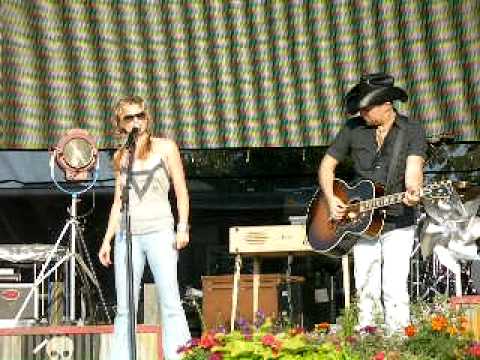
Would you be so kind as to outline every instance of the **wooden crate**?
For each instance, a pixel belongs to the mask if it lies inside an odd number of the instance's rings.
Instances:
[[[202,277],[203,298],[203,316],[207,329],[211,329],[223,325],[229,328],[230,322],[232,303],[233,275],[222,275],[218,276],[206,276]],[[277,274],[260,274],[259,303],[258,309],[264,312],[266,316],[277,317],[279,313],[279,285],[285,282],[285,275]],[[253,275],[242,275],[239,288],[237,320],[243,318],[250,322],[253,320]],[[290,277],[290,282],[304,282],[303,277]]]

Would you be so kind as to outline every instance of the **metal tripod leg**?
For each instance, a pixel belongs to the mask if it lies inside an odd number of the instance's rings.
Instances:
[[[84,262],[83,258],[78,254],[75,254],[76,260],[80,267],[83,271],[83,273],[87,275],[90,280],[96,288],[102,304],[107,319],[109,323],[112,323],[112,320],[108,311],[105,298],[104,296],[98,280],[94,271],[93,265],[90,257],[88,251],[88,249],[86,245],[81,231],[78,229],[78,236],[81,241],[81,245],[83,246],[84,257],[85,255],[88,265]]]
[[[79,254],[76,253],[76,240],[78,234],[83,243],[85,253],[88,255],[81,233],[77,233],[79,225],[78,224],[76,208],[77,196],[73,193],[70,214],[70,218],[64,226],[52,249],[48,254],[40,272],[36,278],[33,285],[16,315],[15,321],[19,320],[29,301],[40,284],[54,271],[61,265],[68,261],[69,269],[69,279],[66,278],[69,282],[67,289],[68,292],[66,297],[67,305],[68,317],[72,322],[76,320],[76,305],[75,301],[76,283],[76,262],[79,266],[92,282],[99,292],[109,322],[111,322],[99,283],[95,275],[92,271],[93,268],[90,259],[88,258],[91,268],[89,268]],[[70,251],[53,265],[51,269],[47,271],[53,257],[58,251],[59,246],[65,235],[70,228]]]
[[[415,239],[416,243],[414,248],[410,256],[410,276],[409,280],[410,284],[409,289],[410,287],[410,294],[411,298],[416,298],[414,299],[418,301],[420,297],[420,269],[421,258],[420,260],[421,254],[421,244],[419,240]]]
[[[34,282],[22,305],[18,311],[15,317],[15,321],[18,321],[23,313],[37,286],[55,270],[63,263],[70,258],[71,254],[67,254],[60,260],[47,272],[46,271],[55,253],[57,253],[59,245],[69,227],[71,226],[74,219],[70,219],[65,225],[60,234],[54,246],[47,256],[45,263],[44,263],[40,272]]]

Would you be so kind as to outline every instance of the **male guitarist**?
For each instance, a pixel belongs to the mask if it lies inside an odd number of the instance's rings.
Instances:
[[[398,113],[392,103],[397,100],[404,102],[408,99],[407,93],[399,87],[394,86],[394,78],[388,74],[377,73],[364,76],[346,95],[346,110],[351,116],[327,151],[321,162],[318,173],[320,186],[327,201],[331,219],[336,222],[347,216],[346,205],[334,193],[335,168],[349,155],[353,163],[356,180],[367,179],[384,186],[387,193],[406,191],[403,202],[386,208],[384,229],[376,239],[361,237],[353,248],[355,284],[358,298],[360,329],[373,324],[378,315],[383,315],[387,334],[402,330],[409,322],[409,296],[407,286],[407,281],[409,270],[409,260],[414,240],[414,207],[420,200],[418,195],[423,182],[423,167],[426,151],[425,133],[420,123]]]

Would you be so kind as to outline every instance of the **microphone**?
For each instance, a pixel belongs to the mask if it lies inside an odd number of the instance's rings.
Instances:
[[[136,140],[139,130],[139,128],[135,125],[132,129],[128,136],[125,146],[125,147],[129,148],[133,146],[136,142]]]

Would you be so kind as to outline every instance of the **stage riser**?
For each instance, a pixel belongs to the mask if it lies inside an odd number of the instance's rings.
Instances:
[[[0,336],[0,360],[48,360],[46,346],[33,355],[33,350],[45,340],[56,336],[67,337],[73,341],[74,347],[73,360],[109,360],[111,349],[112,333],[95,333],[93,334],[55,335],[10,335]],[[159,335],[155,333],[139,333],[137,336],[137,359],[148,360],[162,360],[160,348]]]

